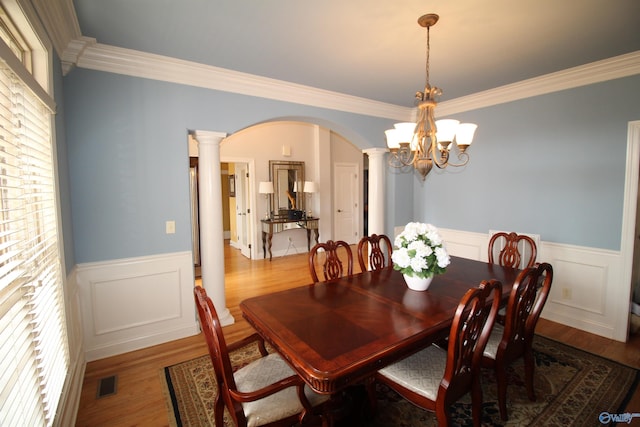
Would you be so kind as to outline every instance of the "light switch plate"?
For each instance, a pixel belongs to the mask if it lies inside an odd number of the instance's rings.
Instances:
[[[175,234],[175,221],[166,221],[165,227],[166,229],[166,234]]]

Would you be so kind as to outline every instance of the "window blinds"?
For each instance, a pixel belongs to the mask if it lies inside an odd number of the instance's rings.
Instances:
[[[69,366],[69,358],[64,307],[61,266],[59,255],[51,123],[51,113],[47,106],[25,86],[4,62],[0,62],[0,426],[49,426],[53,424]]]

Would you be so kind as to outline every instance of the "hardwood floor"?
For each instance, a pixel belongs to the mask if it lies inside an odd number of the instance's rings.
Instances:
[[[161,377],[162,368],[206,354],[207,350],[203,336],[198,335],[136,351],[87,363],[76,426],[168,426],[168,417]],[[249,260],[240,255],[238,251],[225,244],[225,274],[227,306],[237,323],[223,328],[228,342],[233,342],[251,333],[252,329],[242,317],[239,307],[239,302],[249,297],[306,284],[310,282],[306,253],[267,260]],[[604,338],[549,321],[541,319],[536,330],[538,334],[548,337],[636,368],[640,368],[640,335],[633,336],[629,343],[622,343]],[[117,393],[96,399],[99,379],[117,374]],[[629,412],[640,412],[640,393],[636,392],[626,407]],[[354,267],[355,272],[360,271],[356,261]]]

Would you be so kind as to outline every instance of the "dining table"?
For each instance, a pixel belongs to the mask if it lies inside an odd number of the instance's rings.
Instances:
[[[246,299],[239,304],[244,317],[253,327],[291,366],[312,389],[319,393],[334,394],[372,376],[376,371],[417,351],[447,336],[459,301],[469,288],[476,287],[484,280],[495,279],[501,282],[503,302],[507,300],[519,270],[485,262],[452,256],[445,273],[435,276],[427,291],[415,291],[408,288],[401,273],[391,268],[364,272],[329,281],[315,283]]]

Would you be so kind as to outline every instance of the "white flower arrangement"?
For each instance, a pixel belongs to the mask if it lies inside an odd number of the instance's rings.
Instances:
[[[447,267],[450,263],[450,258],[446,250],[443,246],[443,242],[437,228],[430,224],[411,222],[405,226],[404,231],[397,236],[394,241],[394,250],[392,254],[393,268],[400,271],[404,274],[409,276],[425,278],[434,276],[445,272]]]

